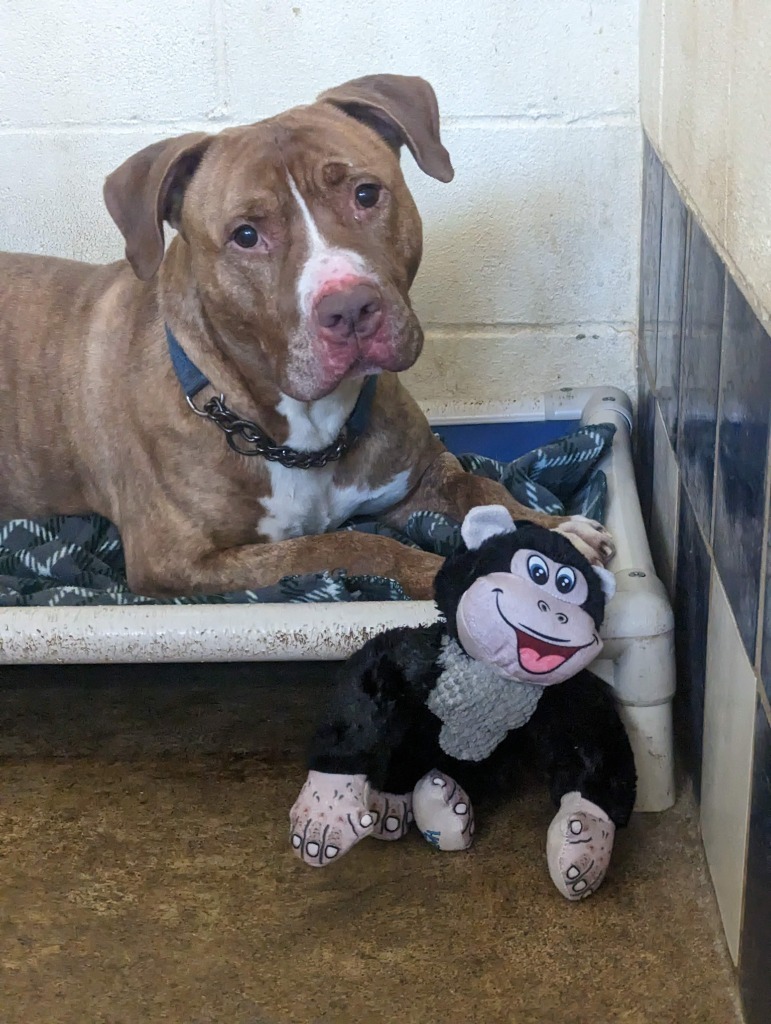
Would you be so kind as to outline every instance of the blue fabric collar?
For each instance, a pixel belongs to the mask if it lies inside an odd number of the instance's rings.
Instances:
[[[195,409],[192,400],[201,390],[210,385],[210,381],[187,355],[166,323],[165,332],[171,361],[177,377],[190,404]],[[377,376],[373,375],[366,378],[356,403],[343,429],[347,434],[350,445],[365,431],[368,425],[373,401],[377,385]]]
[[[169,327],[165,324],[165,332],[171,361],[178,379],[188,399],[192,399],[210,383],[206,377],[190,359],[184,351]]]

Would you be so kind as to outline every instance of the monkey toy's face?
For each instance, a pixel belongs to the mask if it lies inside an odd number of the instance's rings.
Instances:
[[[602,649],[602,643],[593,618],[585,608],[589,594],[589,585],[582,570],[569,564],[562,564],[532,549],[520,548],[513,553],[509,571],[497,571],[477,578],[461,597],[456,616],[457,635],[469,657],[494,665],[507,676],[515,680],[544,685],[557,683],[573,676],[595,659]]]

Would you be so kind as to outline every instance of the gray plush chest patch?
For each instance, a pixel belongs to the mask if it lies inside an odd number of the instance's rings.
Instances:
[[[439,737],[440,746],[446,754],[460,760],[479,761],[489,756],[510,730],[521,727],[531,718],[543,693],[543,687],[512,681],[503,677],[493,668],[470,658],[462,651],[456,641],[448,637],[444,640],[439,662],[443,669],[435,687],[427,699],[427,706],[443,723]]]

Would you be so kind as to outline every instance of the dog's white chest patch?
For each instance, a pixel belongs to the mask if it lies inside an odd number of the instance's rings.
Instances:
[[[307,470],[291,469],[275,464],[269,464],[272,495],[262,502],[265,513],[258,523],[259,532],[273,541],[327,532],[335,529],[352,516],[374,514],[393,506],[407,493],[409,470],[398,473],[386,484],[376,488],[347,486],[342,488],[333,482],[334,466]]]
[[[272,541],[328,532],[335,529],[352,516],[375,514],[393,506],[406,495],[409,484],[409,471],[399,472],[384,484],[374,487],[363,484],[342,486],[334,483],[335,463],[319,469],[290,469],[275,463],[267,463],[270,479],[271,494],[262,500],[263,514],[258,523],[258,532]],[[288,445],[299,450],[310,451],[322,449],[334,440],[354,406],[361,385],[360,381],[345,381],[328,397],[312,403],[301,403],[284,395],[277,410],[289,420]]]

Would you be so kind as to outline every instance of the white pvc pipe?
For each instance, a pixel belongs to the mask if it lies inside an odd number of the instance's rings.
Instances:
[[[615,388],[594,388],[581,416],[581,425],[594,425],[606,422],[615,423],[617,430],[611,451],[597,466],[605,472],[608,486],[608,496],[606,526],[614,539],[617,552],[608,567],[615,573],[631,570],[643,571],[655,577],[655,570],[637,492],[631,444],[632,412],[631,404],[626,394]]]
[[[438,614],[432,602],[387,602],[276,604],[83,606],[77,607],[21,608],[0,612],[0,664],[37,663],[76,663],[343,660],[380,630],[402,625],[421,626],[435,620]]]
[[[638,778],[635,812],[661,812],[671,807],[675,799],[675,781],[674,776],[672,702],[668,701],[652,706],[635,706],[620,704],[618,709],[632,747]]]

